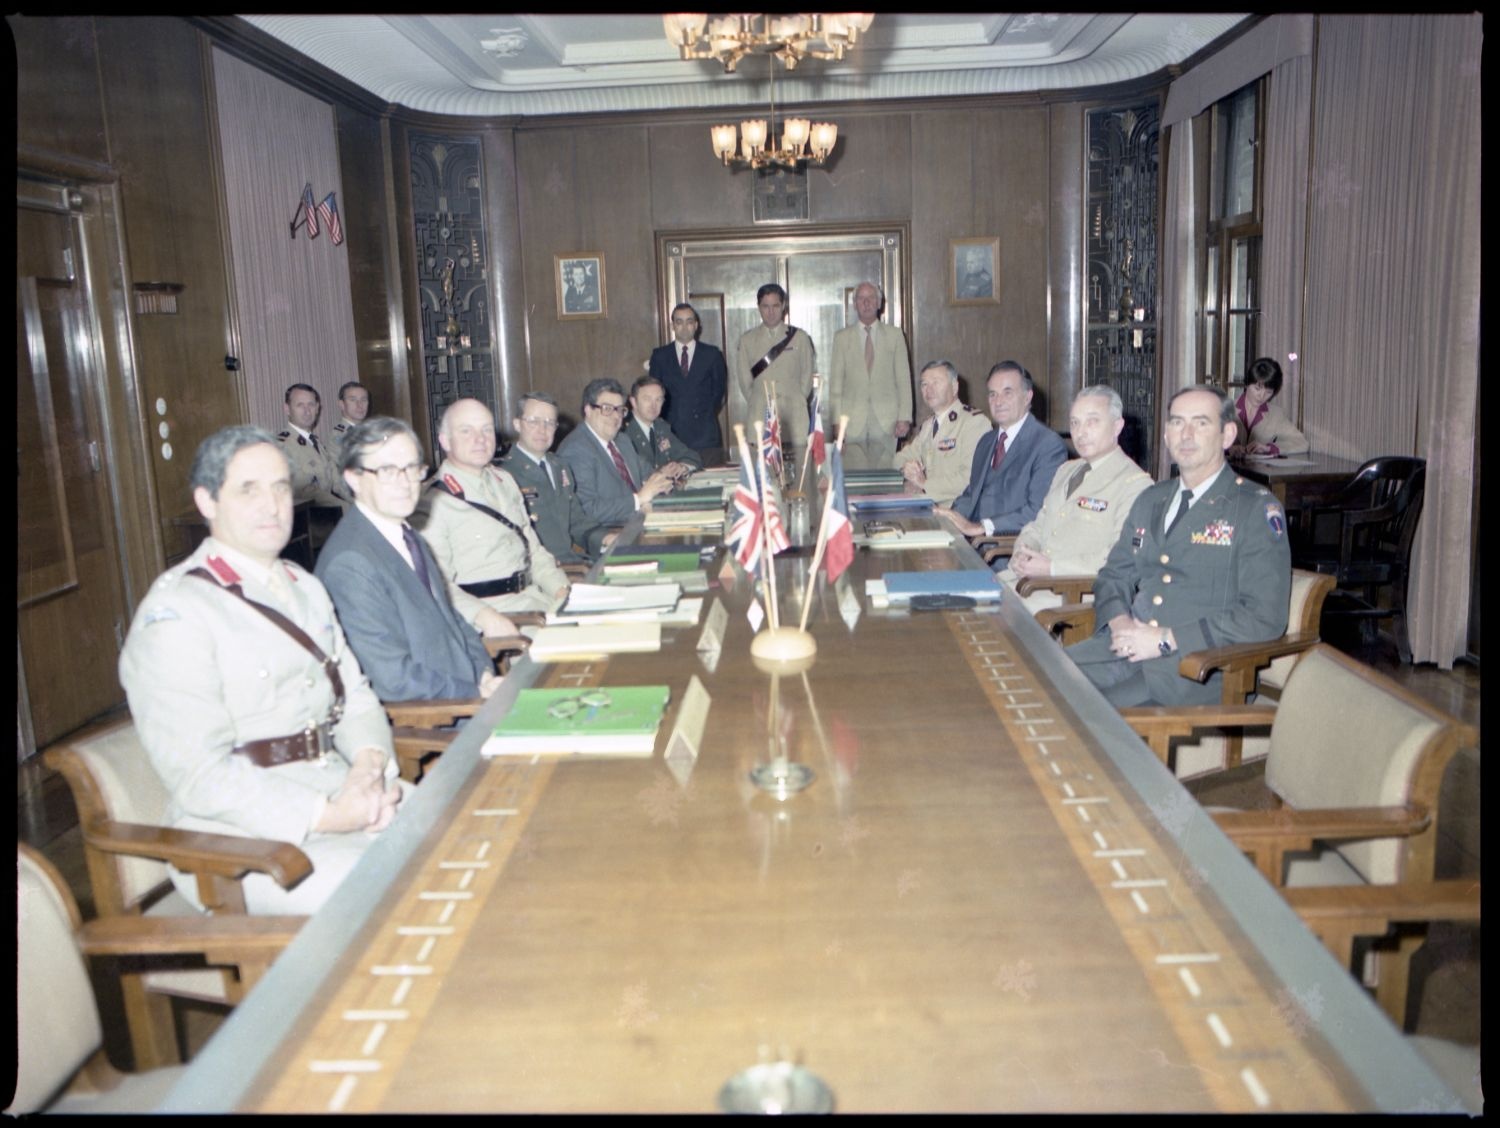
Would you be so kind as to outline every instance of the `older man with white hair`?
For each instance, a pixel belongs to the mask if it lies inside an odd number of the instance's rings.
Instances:
[[[884,294],[873,282],[864,281],[855,289],[854,302],[858,323],[835,334],[828,377],[825,419],[831,423],[843,415],[850,417],[845,434],[844,459],[849,468],[888,468],[894,455],[897,441],[910,433],[913,409],[911,370],[905,335],[898,327],[877,320],[884,307]]]
[[[999,576],[1012,589],[1020,578],[1097,574],[1118,538],[1127,512],[1137,496],[1153,483],[1150,477],[1120,449],[1118,441],[1124,426],[1122,401],[1116,391],[1106,385],[1092,385],[1076,393],[1070,409],[1070,437],[1079,457],[1063,463],[1054,477],[1037,516],[1019,531],[1009,565]],[[1032,593],[1024,601],[1031,612],[1060,605],[1062,597],[1045,590]]]

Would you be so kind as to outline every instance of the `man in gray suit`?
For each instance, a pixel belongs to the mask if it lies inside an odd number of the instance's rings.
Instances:
[[[426,467],[414,431],[402,420],[376,416],[353,427],[345,437],[340,463],[341,474],[355,501],[322,549],[315,571],[332,597],[347,638],[376,692],[385,701],[487,697],[500,681],[477,631],[454,611],[442,573],[425,542],[405,521],[417,508]]]
[[[1038,515],[1056,471],[1067,459],[1067,448],[1062,438],[1029,415],[1034,392],[1030,374],[1016,361],[1003,361],[992,368],[987,382],[989,410],[997,429],[980,440],[974,454],[968,488],[948,507],[937,507],[935,511],[947,517],[965,536],[1014,534]]]
[[[573,473],[579,499],[590,518],[604,525],[623,525],[638,510],[649,511],[651,499],[672,489],[673,479],[661,471],[649,472],[642,466],[631,443],[617,440],[626,412],[626,394],[618,381],[607,377],[591,380],[583,392],[582,407],[585,425],[575,429],[561,445],[557,454]]]
[[[578,498],[571,471],[549,452],[558,424],[557,400],[545,393],[531,392],[521,398],[517,418],[517,440],[500,462],[521,489],[536,535],[559,564],[591,563],[614,539],[616,534],[588,516]]]

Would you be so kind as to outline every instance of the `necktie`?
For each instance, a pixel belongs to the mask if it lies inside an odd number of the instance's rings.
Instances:
[[[549,462],[543,457],[541,464],[549,484],[555,491],[556,483]]]
[[[872,327],[866,326],[865,331],[864,360],[867,373],[872,370],[874,361],[874,348],[872,334]]]
[[[408,525],[402,525],[402,532],[403,540],[410,555],[415,572],[425,588],[431,593],[431,585],[424,555],[417,535]]]
[[[682,373],[686,376],[689,370],[690,363],[688,350],[686,344],[682,347],[680,363]]]
[[[997,439],[992,457],[991,466],[991,470],[999,468],[1004,458],[1007,435],[1005,429],[1000,429],[997,434]]]
[[[1071,476],[1068,485],[1065,497],[1070,497],[1077,491],[1089,470],[1091,465],[1086,461]]]
[[[938,434],[940,423],[938,418],[935,414],[932,421],[932,436],[935,438]]]
[[[315,434],[309,433],[309,439],[313,448],[321,453],[321,452],[317,436]]]
[[[607,444],[610,455],[620,476],[634,494],[637,488],[621,455],[614,443],[611,442]]]
[[[1165,535],[1169,536],[1173,530],[1186,514],[1193,498],[1193,493],[1190,489],[1182,493],[1178,509],[1166,528]]]

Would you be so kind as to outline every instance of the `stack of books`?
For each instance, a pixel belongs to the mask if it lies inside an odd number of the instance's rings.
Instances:
[[[523,690],[481,749],[484,756],[550,754],[580,754],[651,757],[670,694],[668,686],[607,687]]]

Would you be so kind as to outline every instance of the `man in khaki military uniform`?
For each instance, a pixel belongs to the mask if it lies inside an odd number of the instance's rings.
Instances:
[[[448,584],[454,610],[483,633],[494,636],[514,635],[515,627],[501,612],[551,609],[569,588],[568,578],[536,535],[518,486],[509,474],[490,465],[496,449],[496,433],[491,409],[476,399],[466,398],[449,405],[439,423],[439,443],[446,456],[411,522],[427,541]]]
[[[814,344],[806,332],[785,325],[787,294],[779,285],[772,283],[760,287],[756,297],[763,323],[740,336],[731,370],[729,397],[729,424],[744,424],[749,445],[754,450],[753,435],[764,419],[767,384],[774,384],[783,445],[800,453],[806,445],[809,417],[808,405],[815,366]]]
[[[932,414],[916,428],[912,441],[894,455],[892,463],[908,481],[922,487],[937,505],[948,506],[967,488],[975,448],[990,429],[989,418],[959,401],[959,374],[951,361],[939,360],[926,365],[919,374],[919,390],[924,402]]]
[[[336,469],[340,461],[345,435],[367,417],[370,407],[370,396],[368,390],[359,381],[348,381],[340,387],[338,395],[341,417],[331,430],[329,445],[330,449],[330,461]]]
[[[1008,566],[999,576],[1013,590],[1018,578],[1054,575],[1096,575],[1118,539],[1126,515],[1137,496],[1152,484],[1151,478],[1128,457],[1117,443],[1124,426],[1122,401],[1115,389],[1097,384],[1078,391],[1070,408],[1070,436],[1080,457],[1065,462],[1055,474],[1037,517],[1021,529]],[[1038,591],[1024,599],[1031,612],[1061,605],[1062,597],[1050,591]]]
[[[242,885],[251,913],[309,914],[318,908],[393,816],[400,801],[390,726],[338,624],[328,594],[315,577],[278,555],[290,537],[293,502],[289,468],[272,434],[260,428],[240,426],[223,429],[205,440],[194,460],[190,478],[195,502],[211,533],[191,556],[159,577],[137,609],[118,668],[142,744],[171,796],[167,822],[180,829],[290,841],[313,861],[313,874],[287,892],[265,875],[250,875]],[[301,641],[245,600],[276,610],[303,633]],[[198,905],[195,881],[174,872],[176,887]]]
[[[310,385],[300,383],[289,386],[284,397],[289,427],[276,436],[290,465],[295,503],[311,501],[314,505],[347,508],[349,503],[336,468],[336,462],[314,432],[321,411],[320,394]]]
[[[846,467],[855,469],[888,467],[900,440],[911,431],[913,407],[910,363],[904,334],[898,327],[878,321],[885,300],[879,288],[867,280],[858,286],[853,297],[859,323],[841,330],[834,337],[828,383],[828,418],[836,420],[842,415],[849,416],[842,450]]]

